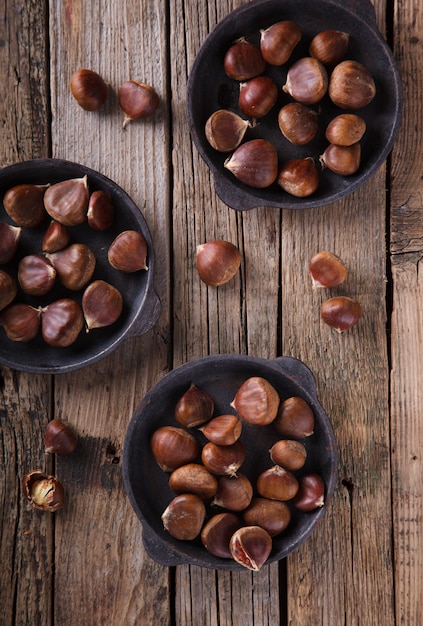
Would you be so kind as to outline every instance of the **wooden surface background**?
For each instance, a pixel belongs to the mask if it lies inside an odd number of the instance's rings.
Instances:
[[[131,341],[97,364],[72,374],[53,376],[27,374],[0,367],[0,624],[7,626],[188,625],[253,626],[420,626],[423,622],[423,455],[422,387],[423,355],[423,308],[421,263],[423,244],[422,173],[423,9],[420,0],[374,0],[378,26],[392,47],[404,82],[404,114],[399,136],[387,163],[359,191],[331,205],[303,212],[263,208],[240,214],[226,207],[216,196],[209,172],[191,143],[185,112],[187,75],[200,45],[219,20],[245,2],[241,0],[150,0],[37,2],[1,0],[0,33],[0,166],[32,158],[52,156],[79,162],[103,173],[124,188],[143,212],[153,235],[157,267],[156,286],[164,309],[154,331]],[[220,572],[187,566],[168,568],[156,564],[143,550],[141,527],[124,492],[121,473],[122,445],[129,420],[145,392],[171,369],[195,357],[219,353],[243,353],[270,358],[283,354],[301,358],[315,373],[319,397],[331,418],[339,448],[339,480],[330,510],[308,542],[285,561],[265,567],[259,574]],[[316,313],[325,294],[310,289],[306,262],[318,249],[329,249],[343,258],[351,270],[343,291],[362,302],[364,316],[352,331],[340,336],[321,324]],[[197,244],[215,238],[229,239],[239,246],[243,258],[240,275],[219,290],[207,288],[197,277],[193,259]],[[65,508],[53,516],[27,508],[20,485],[25,472],[37,466],[57,473],[68,488]],[[126,78],[139,78],[155,86],[163,101],[158,113],[149,122],[131,124],[122,132],[122,115],[117,105],[117,89]],[[97,70],[112,87],[102,114],[90,114],[77,107],[69,92],[69,76],[81,66]],[[54,460],[44,454],[44,428],[52,416],[67,419],[77,428],[81,442],[75,455]]]

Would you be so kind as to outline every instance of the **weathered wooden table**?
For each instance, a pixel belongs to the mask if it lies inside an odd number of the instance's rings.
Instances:
[[[113,179],[129,193],[146,217],[154,239],[157,267],[156,285],[162,304],[162,314],[152,333],[130,341],[94,366],[57,376],[22,373],[1,366],[0,479],[0,623],[6,625],[197,625],[388,626],[420,626],[423,622],[423,423],[422,419],[423,317],[421,266],[423,247],[422,170],[423,6],[419,0],[374,0],[378,25],[393,49],[404,83],[404,115],[398,139],[386,164],[357,192],[329,206],[304,212],[263,208],[240,214],[228,208],[216,196],[210,174],[190,141],[185,110],[187,76],[200,44],[218,21],[244,2],[240,0],[178,0],[25,2],[18,0],[1,4],[0,56],[1,166],[32,158],[53,156],[85,164]],[[320,400],[331,417],[339,447],[339,479],[335,495],[323,522],[307,543],[282,562],[264,567],[259,574],[220,572],[187,566],[168,568],[156,564],[143,549],[142,530],[123,489],[121,470],[122,445],[130,418],[145,392],[171,369],[191,359],[217,353],[243,353],[268,358],[283,354],[301,358],[315,373]],[[351,270],[344,292],[360,300],[364,316],[353,330],[340,336],[319,321],[318,308],[325,294],[311,289],[306,262],[318,249],[329,249],[343,258]],[[214,238],[229,239],[239,246],[243,257],[240,275],[221,289],[208,288],[198,280],[194,264],[195,245]],[[149,123],[132,123],[124,132],[116,95],[119,85],[128,78],[139,78],[154,85],[162,99],[159,111]],[[53,515],[29,509],[20,484],[27,470],[38,467],[57,473],[67,488],[65,507]],[[76,105],[69,92],[69,76],[80,67],[94,68],[110,83],[111,93],[102,113],[86,113]],[[70,421],[80,434],[80,444],[73,456],[54,459],[44,454],[44,428],[53,416]]]

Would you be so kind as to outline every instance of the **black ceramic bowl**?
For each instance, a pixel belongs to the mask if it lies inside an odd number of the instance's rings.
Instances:
[[[270,360],[238,355],[220,355],[198,359],[181,366],[168,374],[149,391],[136,411],[130,423],[126,436],[123,454],[123,477],[126,490],[131,503],[143,526],[143,540],[147,551],[159,563],[169,565],[188,563],[216,569],[235,570],[244,568],[231,559],[218,558],[206,551],[199,538],[193,541],[180,541],[172,537],[163,527],[161,515],[174,496],[168,485],[168,475],[160,469],[152,455],[150,447],[151,436],[158,427],[166,425],[179,426],[173,417],[175,404],[192,383],[212,396],[215,403],[215,415],[234,412],[230,405],[239,386],[250,376],[262,376],[270,382],[278,392],[282,401],[291,396],[301,396],[312,407],[315,418],[315,430],[313,435],[302,440],[307,450],[306,466],[297,475],[310,471],[318,472],[326,483],[325,504],[322,508],[306,513],[292,509],[292,519],[287,529],[281,534],[273,538],[273,549],[267,562],[277,561],[285,557],[306,540],[324,514],[328,506],[335,487],[337,470],[337,447],[329,419],[317,398],[315,382],[312,372],[301,362],[288,356]],[[261,472],[272,465],[269,455],[270,446],[281,437],[272,426],[254,426],[243,422],[241,439],[247,450],[246,460],[239,470],[253,482]],[[207,442],[197,429],[189,429],[203,445]],[[212,515],[213,511],[209,505],[208,514]],[[215,507],[214,513],[223,511]]]
[[[6,190],[16,185],[26,183],[38,184],[55,183],[66,179],[77,178],[87,175],[90,192],[101,189],[111,193],[115,209],[114,225],[107,231],[94,231],[86,222],[80,226],[70,227],[71,243],[85,243],[94,251],[97,261],[93,279],[100,278],[109,282],[120,290],[124,301],[123,311],[117,322],[107,328],[95,329],[86,334],[83,330],[74,344],[65,348],[54,348],[45,343],[40,335],[28,343],[11,342],[0,327],[0,363],[17,370],[39,373],[60,373],[78,369],[92,364],[115,350],[124,339],[146,333],[156,322],[160,313],[160,303],[153,284],[155,269],[153,244],[146,221],[130,197],[115,183],[101,174],[87,167],[64,160],[52,159],[36,159],[6,167],[0,170],[0,195],[2,199]],[[111,267],[107,259],[107,251],[110,244],[119,233],[128,228],[143,233],[148,245],[148,271],[142,270],[132,274],[125,274]],[[16,278],[18,259],[27,254],[41,252],[41,242],[50,218],[46,218],[38,228],[23,228],[17,254],[14,260],[2,267]],[[42,298],[31,297],[19,290],[16,301],[26,302],[34,306],[44,306],[61,297],[72,297],[81,302],[82,292],[68,292],[57,281],[53,291]],[[0,221],[13,224],[2,204],[0,210]]]
[[[190,73],[187,90],[187,109],[190,132],[197,149],[213,174],[217,194],[229,207],[239,210],[246,210],[261,206],[271,206],[283,208],[309,208],[327,204],[351,193],[371,177],[383,163],[391,150],[400,122],[402,103],[401,85],[398,70],[390,49],[376,27],[374,8],[368,0],[252,0],[223,19],[208,36],[197,54]],[[275,183],[266,189],[255,189],[240,182],[223,165],[228,155],[215,151],[207,141],[204,130],[207,119],[216,109],[225,108],[241,114],[237,106],[239,90],[238,82],[228,78],[223,69],[223,56],[236,39],[245,36],[249,42],[259,43],[259,31],[281,20],[292,20],[302,28],[302,38],[286,65],[278,68],[268,66],[266,73],[281,87],[285,84],[287,71],[291,64],[303,56],[309,56],[308,47],[312,37],[322,30],[333,29],[350,33],[350,39],[347,57],[360,62],[368,68],[374,78],[377,92],[371,104],[355,112],[363,117],[367,125],[366,133],[361,141],[362,155],[360,168],[352,176],[340,176],[320,167],[319,158],[328,144],[323,132],[331,118],[343,111],[332,104],[327,94],[319,104],[311,107],[319,111],[320,129],[315,139],[305,146],[294,146],[284,138],[278,127],[277,113],[283,105],[294,100],[280,89],[277,103],[269,114],[259,120],[257,127],[247,130],[244,141],[261,137],[269,140],[277,148],[279,161],[312,156],[320,174],[319,188],[312,196],[298,199],[283,190]]]

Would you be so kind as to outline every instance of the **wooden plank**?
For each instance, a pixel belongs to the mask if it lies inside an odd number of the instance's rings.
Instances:
[[[163,305],[162,315],[154,331],[143,337],[129,340],[113,354],[90,368],[57,378],[55,388],[56,416],[70,420],[80,434],[81,442],[75,456],[58,460],[58,471],[67,487],[68,499],[62,515],[56,520],[55,583],[55,621],[63,625],[75,623],[75,610],[80,625],[145,623],[165,625],[169,623],[168,570],[152,561],[143,549],[141,527],[124,493],[121,474],[121,456],[125,432],[136,405],[148,389],[167,372],[169,337],[169,177],[168,167],[169,135],[167,120],[166,11],[165,2],[129,1],[123,3],[111,2],[76,2],[54,3],[50,8],[52,68],[51,66],[53,111],[52,130],[53,156],[83,163],[105,174],[126,190],[143,213],[152,232],[158,269],[156,286]],[[123,113],[118,107],[117,90],[124,81],[132,78],[142,80],[154,86],[161,98],[160,109],[151,121],[131,123],[122,130]],[[69,81],[73,72],[83,66],[98,71],[110,85],[110,94],[104,109],[96,113],[88,113],[79,108],[69,92]]]
[[[218,21],[243,2],[219,2],[216,8],[212,3],[187,1],[170,4],[170,32],[178,34],[171,41],[171,74],[173,101],[173,122],[174,144],[173,161],[175,188],[173,205],[174,283],[174,366],[207,354],[240,353],[273,358],[277,353],[278,276],[279,233],[280,211],[259,209],[243,216],[225,206],[217,196],[208,170],[191,142],[184,113],[187,77],[199,47]],[[209,571],[187,566],[178,567],[176,573],[177,604],[175,608],[177,624],[243,624],[248,623],[279,624],[279,599],[278,566],[267,566],[257,577],[244,572],[232,574]],[[197,244],[214,239],[227,239],[239,247],[242,255],[241,272],[230,283],[218,288],[208,288],[199,280],[195,267],[195,252]],[[192,22],[193,14],[198,15],[198,22]]]
[[[2,600],[1,622],[6,626],[14,624],[37,624],[44,626],[51,624],[52,608],[51,595],[53,552],[53,518],[48,514],[30,509],[22,493],[22,478],[32,468],[52,469],[44,452],[44,429],[49,419],[51,400],[51,384],[50,377],[16,372],[0,366],[0,561],[2,569],[0,580],[0,596]],[[0,81],[2,92],[0,103],[0,118],[2,122],[2,140],[0,148],[0,165],[4,166],[23,160],[48,156],[49,149],[48,104],[48,75],[46,65],[45,3],[25,4],[20,10],[2,3],[0,30],[1,51],[0,60]]]
[[[415,0],[395,3],[394,46],[404,87],[404,111],[399,136],[393,151],[393,166],[391,180],[391,221],[390,244],[393,288],[392,295],[392,332],[391,419],[394,542],[395,550],[395,599],[397,624],[418,624],[423,622],[423,594],[421,582],[423,574],[423,545],[421,527],[423,515],[423,468],[421,450],[423,438],[421,381],[423,342],[422,256],[423,252],[422,165],[422,150],[421,103],[423,83],[420,67],[422,58],[421,37],[423,30],[423,6]]]

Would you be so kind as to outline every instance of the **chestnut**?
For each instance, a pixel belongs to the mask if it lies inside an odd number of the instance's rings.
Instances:
[[[268,532],[259,526],[245,526],[234,532],[230,542],[230,550],[234,560],[246,568],[253,571],[259,571],[267,560],[272,550],[272,539]]]
[[[197,246],[196,255],[196,266],[200,279],[206,284],[210,286],[220,286],[225,284],[235,276],[239,269],[241,261],[241,255],[238,248],[229,241],[220,240],[203,243]]]
[[[163,513],[161,517],[164,527],[174,538],[181,540],[193,540],[199,535],[205,519],[206,511],[203,500],[194,494],[179,494],[169,504]]]
[[[201,532],[201,541],[208,552],[220,558],[233,558],[229,548],[230,540],[232,536],[241,526],[240,520],[234,513],[224,512],[212,516],[205,524]]]
[[[220,475],[236,476],[238,471],[245,459],[246,455],[246,451],[242,442],[239,440],[232,444],[223,446],[210,442],[205,445],[202,450],[201,458],[204,465],[209,471],[215,474]]]
[[[73,291],[77,291],[83,288],[91,279],[95,269],[96,263],[96,258],[92,250],[86,244],[80,243],[74,243],[59,251],[45,255],[49,262],[53,265],[62,284],[68,289]]]
[[[22,342],[26,342],[30,341],[36,337],[40,329],[41,324],[40,317],[41,313],[40,309],[35,308],[26,303],[14,303],[5,308],[0,314],[0,323],[3,327],[8,339],[12,341]]]
[[[70,89],[73,96],[81,108],[87,111],[96,111],[103,105],[107,97],[108,89],[107,83],[104,80],[97,72],[89,69],[78,69],[72,76],[70,82]]]
[[[74,430],[67,424],[56,418],[48,422],[45,433],[45,440],[46,452],[61,455],[66,455],[75,451],[78,442],[78,438]]]
[[[299,486],[297,478],[289,471],[277,465],[274,465],[261,473],[258,477],[256,483],[257,493],[264,498],[285,501],[291,500],[297,494]]]
[[[0,311],[12,303],[16,296],[18,291],[18,288],[15,279],[8,273],[6,271],[0,270]]]
[[[3,198],[3,205],[7,213],[16,224],[21,227],[32,228],[38,226],[43,220],[46,215],[44,204],[44,197],[48,185],[21,184],[13,187],[7,190]]]
[[[345,146],[333,144],[329,144],[323,153],[320,158],[321,164],[337,174],[344,176],[348,176],[356,173],[359,168],[361,159],[361,147],[359,142],[348,146]]]
[[[307,456],[307,452],[305,447],[300,441],[285,439],[275,442],[269,451],[270,457],[273,463],[291,471],[299,470],[304,466]]]
[[[324,504],[325,485],[323,480],[320,475],[310,472],[300,477],[299,482],[299,489],[293,501],[294,506],[299,510],[306,512],[314,510],[317,508],[321,508]]]
[[[366,130],[366,123],[363,118],[362,118],[356,114],[348,113],[338,115],[330,121],[324,134],[330,143],[343,146],[350,146],[360,141],[362,138]]]
[[[118,94],[118,101],[121,108],[125,114],[123,124],[124,130],[128,123],[134,120],[143,119],[150,117],[155,113],[160,103],[160,97],[152,86],[143,82],[136,80],[130,80],[125,82],[119,87]]]
[[[95,230],[100,231],[104,231],[108,229],[113,225],[114,217],[114,206],[112,198],[110,194],[103,190],[97,190],[92,192],[89,198],[87,217],[88,225]]]
[[[254,497],[249,505],[242,513],[245,524],[249,526],[259,526],[265,529],[271,537],[278,535],[286,529],[291,519],[291,512],[289,506],[284,502],[277,500],[272,500],[260,497]]]
[[[376,88],[374,80],[368,69],[360,63],[354,60],[345,60],[335,66],[331,74],[328,91],[330,98],[334,104],[342,109],[350,109],[355,110],[360,109],[366,106],[374,99],[376,92]]]
[[[278,172],[278,157],[276,149],[270,142],[264,139],[253,139],[239,146],[235,151],[224,163],[224,167],[230,171],[239,181],[254,188],[264,188],[268,187],[275,182]]]
[[[318,60],[325,65],[330,66],[336,65],[338,63],[345,57],[348,48],[350,36],[348,33],[341,31],[328,29],[330,30],[322,31],[315,35],[310,44],[309,49],[310,55]]]
[[[211,419],[214,409],[214,401],[208,393],[198,388],[195,384],[191,384],[190,388],[180,397],[175,407],[174,413],[176,421],[181,425],[188,428],[198,426],[206,422]]]
[[[304,438],[312,435],[314,431],[314,414],[309,404],[302,398],[298,396],[291,396],[283,401],[280,405],[278,412],[273,424],[278,433],[285,437],[296,438]]]
[[[52,253],[64,249],[70,242],[70,234],[68,228],[64,225],[52,220],[44,235],[42,242],[42,251],[46,253]]]
[[[289,59],[294,49],[299,42],[302,36],[300,27],[295,23],[288,20],[284,20],[273,24],[267,28],[260,31],[260,47],[262,55],[266,62],[271,65],[278,66],[284,65]]]
[[[241,38],[228,49],[224,57],[223,66],[228,77],[238,81],[244,81],[259,75],[265,71],[266,66],[266,62],[263,57],[260,48],[254,44],[248,42],[245,38]]]
[[[147,262],[147,243],[143,235],[137,231],[129,229],[122,232],[113,240],[108,250],[108,260],[111,266],[116,269],[125,273],[132,273],[141,270],[148,270]]]
[[[14,226],[0,221],[0,264],[8,263],[16,254],[21,236],[22,227]]]
[[[325,301],[321,306],[321,317],[324,322],[336,330],[341,333],[353,327],[359,320],[362,312],[360,304],[356,301],[348,297],[342,296],[337,296]]]
[[[268,381],[261,377],[249,377],[239,388],[231,405],[244,421],[257,425],[265,425],[269,424],[275,419],[278,409],[280,401],[278,393]]]
[[[321,62],[312,57],[303,57],[294,63],[289,69],[287,75],[286,82],[282,89],[300,103],[310,105],[319,102],[324,96],[328,88],[328,77],[326,69]]]
[[[278,114],[278,124],[281,131],[285,138],[291,143],[295,145],[304,145],[310,142],[316,135],[318,131],[318,113],[312,109],[300,103],[287,103],[281,108]]]
[[[51,185],[46,191],[44,195],[44,205],[47,212],[52,219],[66,226],[76,226],[81,224],[85,221],[88,207],[89,196],[88,185],[88,178],[86,174],[84,177],[65,180]]]
[[[319,175],[312,156],[298,159],[293,159],[283,162],[278,173],[277,182],[279,186],[292,196],[299,197],[307,197],[313,194],[317,189],[319,185]]]
[[[18,265],[18,280],[21,287],[25,293],[35,296],[40,296],[45,295],[51,291],[55,283],[56,275],[56,270],[42,255],[34,254],[25,256],[21,259]]]
[[[230,414],[226,414],[215,417],[199,429],[210,442],[223,446],[234,444],[240,437],[242,430],[242,422],[236,415]]]
[[[46,474],[39,469],[35,469],[30,471],[23,479],[23,491],[25,496],[28,500],[33,508],[39,509],[44,511],[55,512],[63,506],[64,502],[64,490],[63,486],[57,477]]]
[[[121,293],[117,288],[105,281],[99,279],[94,281],[87,286],[83,294],[81,303],[88,331],[95,328],[102,328],[113,324],[121,315],[123,308],[123,301]]]
[[[264,76],[258,76],[240,84],[240,90],[238,104],[241,111],[247,116],[253,118],[260,118],[265,116],[272,109],[276,102],[278,94],[278,88],[276,84],[270,77]]]
[[[155,430],[151,438],[150,445],[154,458],[163,471],[170,472],[183,465],[193,462],[200,454],[200,446],[196,439],[192,435],[181,428],[170,426],[163,426]]]
[[[312,281],[313,287],[318,288],[331,288],[339,286],[344,282],[348,274],[346,266],[339,257],[328,251],[323,250],[313,255],[309,262],[309,270]]]
[[[72,299],[64,298],[53,302],[42,309],[41,318],[41,330],[43,339],[50,345],[54,347],[67,347],[75,342],[84,325],[84,319],[82,309],[79,303]]]
[[[231,152],[239,146],[250,124],[249,120],[245,120],[235,113],[229,110],[223,109],[219,109],[210,115],[206,122],[205,129],[206,139],[214,149],[220,152]]]
[[[217,478],[210,473],[203,465],[195,463],[190,463],[179,467],[172,472],[169,477],[169,487],[177,494],[192,493],[198,496],[202,499],[208,499],[214,496],[217,490],[218,484]]]
[[[243,474],[239,473],[237,476],[220,476],[218,480],[218,488],[213,500],[212,505],[221,507],[233,512],[239,512],[246,508],[251,502],[253,495],[253,487],[249,479]]]

